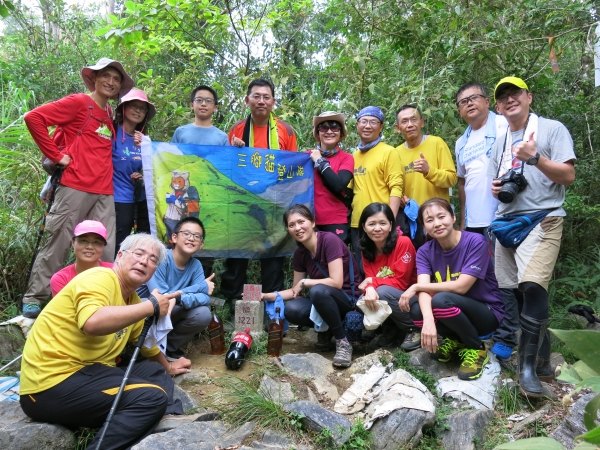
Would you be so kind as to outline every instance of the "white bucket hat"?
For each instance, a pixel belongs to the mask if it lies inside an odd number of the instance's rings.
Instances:
[[[92,78],[93,74],[106,67],[113,67],[120,72],[123,78],[121,83],[121,87],[118,93],[110,99],[116,99],[120,96],[123,96],[129,92],[134,86],[134,80],[128,75],[120,62],[106,58],[101,58],[95,65],[84,67],[81,71],[81,76],[87,89],[92,92],[95,91],[95,84]]]
[[[313,116],[313,133],[317,142],[319,139],[317,129],[318,125],[324,122],[329,121],[335,121],[340,123],[342,128],[340,138],[340,140],[344,140],[347,135],[346,118],[344,114],[332,111],[326,111],[317,116]]]

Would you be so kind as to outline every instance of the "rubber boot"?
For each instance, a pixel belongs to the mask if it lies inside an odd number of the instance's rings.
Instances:
[[[538,354],[537,366],[536,373],[539,380],[549,383],[553,382],[555,378],[555,374],[550,362],[551,348],[550,334],[549,331],[546,331],[543,338]]]
[[[518,370],[519,386],[522,393],[527,396],[532,397],[543,397],[543,388],[539,379],[536,373],[538,352],[546,332],[548,321],[544,320],[540,321],[523,314],[521,317],[521,327],[522,331],[518,351]]]

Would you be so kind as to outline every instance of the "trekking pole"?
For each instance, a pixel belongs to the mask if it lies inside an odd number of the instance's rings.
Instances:
[[[54,201],[56,188],[61,178],[63,169],[61,167],[57,167],[50,179],[50,194],[47,207],[43,217],[41,226],[38,232],[36,244],[35,244],[31,262],[26,276],[25,290],[28,287],[32,271],[41,241],[45,230],[46,220]],[[24,292],[19,299],[18,306],[19,311],[22,311]]]
[[[1,373],[10,366],[17,361],[22,357],[22,354],[21,354],[1,368],[0,369],[0,373]]]
[[[112,406],[106,419],[101,431],[96,450],[101,450],[101,445],[111,421],[118,406],[119,402],[128,380],[130,373],[137,358],[139,352],[147,336],[149,329],[154,322],[158,320],[158,316],[153,315],[146,318],[142,330],[130,361],[126,370],[121,384]]]

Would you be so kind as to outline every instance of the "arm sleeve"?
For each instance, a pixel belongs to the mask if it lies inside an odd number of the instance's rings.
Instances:
[[[457,181],[457,176],[455,166],[449,149],[445,142],[440,138],[437,143],[436,148],[438,167],[434,167],[430,162],[430,168],[429,173],[424,177],[438,188],[449,188],[455,185]]]
[[[179,128],[177,128],[174,133],[171,142],[173,143],[177,143],[179,142],[178,135]]]
[[[406,290],[411,284],[416,262],[416,252],[412,243],[408,237],[400,236],[399,241],[394,253],[395,260],[393,264],[394,270],[394,283],[397,288],[401,290]]]
[[[459,272],[462,274],[470,275],[479,279],[485,279],[487,272],[488,265],[491,260],[489,254],[489,249],[488,244],[484,237],[480,235],[474,235],[469,241],[465,259]]]
[[[297,151],[297,138],[295,132],[292,131],[291,135],[287,135],[285,139],[285,145],[283,149],[286,150],[293,151]]]
[[[64,274],[60,272],[56,272],[52,277],[50,281],[50,285],[52,293],[52,297],[56,296],[64,287],[68,282],[65,278]]]
[[[340,193],[344,192],[349,183],[353,176],[352,172],[345,170],[341,170],[337,173],[334,172],[330,166],[323,173],[319,172],[322,178],[325,185],[331,192],[336,193]]]
[[[208,295],[208,286],[206,282],[202,266],[200,262],[195,259],[192,268],[193,273],[191,285],[182,289],[181,301],[183,306],[187,309],[191,309],[199,306],[208,305],[210,302],[210,298]]]
[[[465,168],[463,164],[460,164],[459,153],[459,148],[463,139],[462,137],[456,142],[455,149],[456,166],[457,170],[457,177],[464,178],[465,178],[466,173],[465,172]],[[464,147],[463,145],[463,149],[464,151]]]
[[[433,275],[433,269],[429,260],[430,245],[422,245],[417,252],[416,259],[417,271],[417,275],[423,275],[425,274],[430,276]]]
[[[404,175],[401,162],[400,154],[398,149],[392,149],[387,153],[384,173],[386,183],[390,191],[390,196],[398,197],[402,197],[403,193],[403,181]]]
[[[80,108],[80,104],[77,97],[72,95],[51,103],[46,104],[36,108],[25,115],[24,120],[27,127],[34,140],[44,155],[57,164],[62,159],[63,155],[48,133],[48,127],[53,126],[61,126],[69,124],[73,121]]]
[[[562,123],[558,123],[554,128],[550,134],[548,142],[551,143],[550,150],[551,148],[551,154],[549,159],[556,162],[566,162],[577,159],[574,151],[573,140],[568,130]]]
[[[497,175],[499,163],[499,157],[500,141],[502,140],[496,139],[492,147],[491,157],[488,163],[487,173],[487,177],[491,179],[496,179]]]

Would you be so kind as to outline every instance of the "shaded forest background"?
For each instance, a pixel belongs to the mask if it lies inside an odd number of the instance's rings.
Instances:
[[[500,0],[392,1],[328,0],[186,0],[108,1],[82,5],[58,0],[0,1],[0,225],[0,306],[9,314],[16,312],[14,305],[22,291],[44,208],[37,197],[46,176],[40,167],[40,153],[23,125],[22,114],[36,106],[84,89],[79,70],[105,56],[122,61],[138,87],[145,90],[159,111],[149,127],[153,140],[170,140],[175,128],[192,120],[188,93],[198,84],[211,84],[222,98],[215,124],[225,131],[247,113],[243,100],[248,82],[259,76],[269,77],[276,85],[277,115],[292,124],[297,132],[301,150],[312,147],[312,116],[331,109],[347,113],[350,132],[344,147],[351,150],[358,142],[353,117],[360,108],[371,104],[380,106],[386,114],[385,141],[397,146],[402,141],[393,128],[395,109],[406,103],[419,103],[427,119],[425,132],[443,137],[451,149],[465,127],[453,102],[456,89],[465,82],[478,81],[492,88],[499,79],[510,74],[524,78],[533,93],[535,113],[562,121],[572,133],[578,158],[576,182],[567,190],[567,216],[560,258],[551,288],[553,326],[567,328],[565,306],[573,302],[586,303],[600,310],[600,205],[598,201],[600,136],[600,90],[594,87],[594,50],[600,2],[581,0],[527,0],[508,3]],[[549,55],[553,49],[559,70],[554,72]]]

